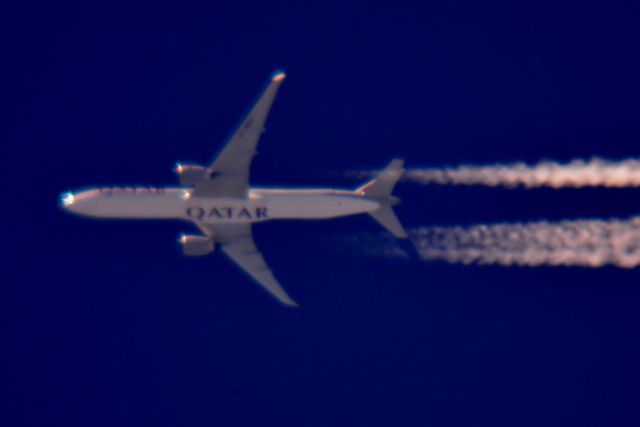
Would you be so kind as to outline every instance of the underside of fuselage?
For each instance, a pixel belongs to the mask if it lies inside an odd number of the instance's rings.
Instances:
[[[89,190],[75,194],[67,194],[63,204],[65,208],[75,213],[86,216],[104,218],[137,219],[177,219],[194,220],[207,223],[247,223],[264,221],[274,219],[318,219],[331,218],[375,211],[379,206],[378,202],[368,199],[353,191],[325,189],[305,189],[295,190],[273,189],[251,189],[247,198],[206,198],[192,197],[189,189],[179,188],[109,188]]]

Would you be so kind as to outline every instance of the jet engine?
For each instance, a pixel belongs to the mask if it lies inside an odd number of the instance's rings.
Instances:
[[[186,256],[204,256],[209,254],[214,251],[215,246],[213,240],[208,237],[202,236],[185,235],[181,235],[179,239],[180,244],[182,245],[183,253]]]
[[[204,179],[207,175],[207,171],[205,167],[197,165],[186,165],[178,164],[175,169],[176,174],[178,174],[180,181],[181,186],[193,186],[197,184]]]

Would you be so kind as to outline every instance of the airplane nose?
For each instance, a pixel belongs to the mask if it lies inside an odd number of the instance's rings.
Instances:
[[[61,206],[66,209],[70,209],[74,203],[75,202],[75,198],[73,194],[74,193],[68,192],[61,194],[60,200]]]

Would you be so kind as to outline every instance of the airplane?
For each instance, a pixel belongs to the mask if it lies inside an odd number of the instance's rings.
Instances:
[[[177,164],[175,171],[179,178],[180,187],[124,187],[98,188],[61,194],[61,207],[68,212],[94,218],[185,220],[192,223],[201,231],[200,235],[182,234],[179,239],[184,256],[202,256],[210,254],[218,244],[224,253],[278,301],[287,306],[296,307],[297,303],[286,292],[274,276],[254,242],[252,235],[252,223],[279,219],[323,219],[367,213],[397,238],[406,238],[407,234],[391,208],[400,202],[391,192],[404,171],[403,160],[395,159],[372,180],[354,190],[255,188],[249,187],[250,167],[269,112],[279,88],[285,77],[284,72],[275,72],[260,96],[215,159],[207,166],[192,164]]]

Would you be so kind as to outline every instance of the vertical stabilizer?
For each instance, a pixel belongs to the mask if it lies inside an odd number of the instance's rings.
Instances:
[[[386,198],[391,197],[393,189],[398,180],[404,172],[404,161],[401,159],[395,159],[390,162],[388,166],[378,174],[375,178],[356,190],[363,192],[365,196],[373,198]]]
[[[376,221],[390,232],[397,238],[405,238],[409,237],[393,211],[392,206],[400,201],[391,195],[397,182],[404,172],[404,161],[401,159],[395,159],[390,162],[388,166],[378,174],[375,178],[356,190],[357,192],[361,192],[366,198],[376,199],[382,206],[377,210],[369,213]]]

